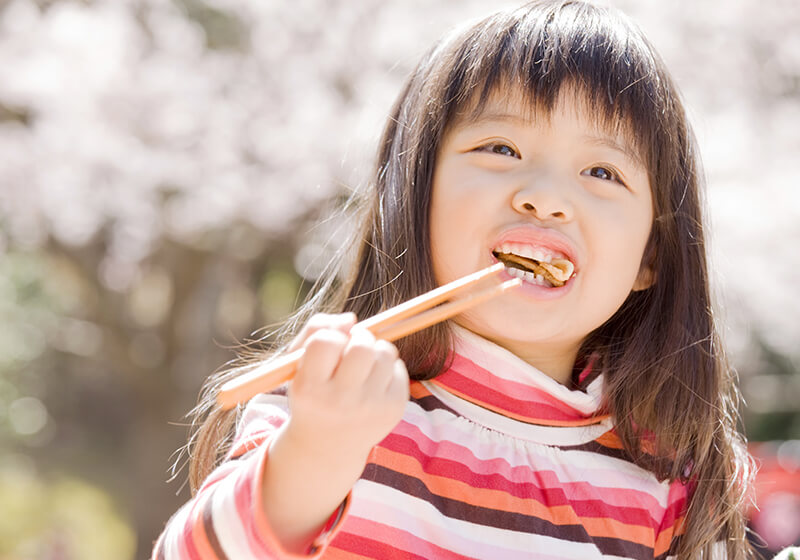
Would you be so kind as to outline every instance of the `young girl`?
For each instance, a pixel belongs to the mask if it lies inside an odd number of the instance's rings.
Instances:
[[[387,122],[356,245],[359,249],[349,274],[331,274],[283,331],[288,350],[306,348],[287,394],[261,394],[232,414],[213,405],[220,384],[248,369],[246,364],[211,378],[199,414],[205,419],[191,443],[192,500],[173,516],[155,546],[154,559],[367,558],[748,558],[742,509],[750,465],[736,430],[737,394],[719,343],[710,306],[701,205],[699,160],[679,96],[659,57],[637,29],[618,13],[580,2],[542,1],[491,17],[445,38],[428,53],[408,80]],[[505,276],[523,278],[522,286],[445,323],[390,344],[354,326],[355,322],[499,260],[507,264]],[[549,281],[540,264],[555,259],[569,260],[575,271],[563,287]]]

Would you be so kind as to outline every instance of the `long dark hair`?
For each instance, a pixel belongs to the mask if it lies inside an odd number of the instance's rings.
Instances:
[[[716,331],[711,305],[704,239],[700,167],[695,141],[676,88],[656,52],[629,19],[614,11],[577,1],[542,1],[497,14],[451,34],[429,51],[407,81],[393,109],[380,142],[376,167],[368,189],[358,192],[346,209],[361,217],[355,240],[357,255],[339,254],[306,302],[278,333],[277,353],[314,312],[354,311],[361,319],[435,287],[429,239],[429,207],[437,149],[456,112],[479,111],[495,89],[518,88],[536,111],[549,112],[565,86],[585,100],[598,125],[626,134],[648,167],[655,217],[644,259],[656,278],[651,288],[632,293],[613,317],[586,337],[579,356],[600,355],[598,366],[606,374],[606,406],[616,419],[616,430],[631,458],[661,479],[683,480],[694,489],[678,551],[669,551],[681,557],[710,557],[713,543],[724,540],[730,560],[749,557],[742,503],[751,473],[749,459],[736,429],[739,396]],[[237,416],[214,407],[218,386],[269,356],[264,350],[253,350],[229,368],[209,378],[194,418],[197,428],[190,442],[190,478],[194,489],[223,456]],[[397,342],[412,378],[425,379],[439,374],[446,360],[452,334],[445,323]],[[654,439],[655,451],[643,453],[642,438]]]

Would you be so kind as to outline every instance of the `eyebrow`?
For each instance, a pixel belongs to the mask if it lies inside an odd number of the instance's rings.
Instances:
[[[621,144],[612,138],[605,136],[584,135],[583,138],[588,144],[611,149],[621,153],[630,160],[642,167],[647,168],[644,161],[640,154],[639,154],[626,144]]]
[[[529,125],[533,124],[533,120],[521,116],[516,114],[502,113],[481,112],[478,116],[469,116],[463,119],[460,125],[477,125],[489,122],[509,122],[513,124],[524,125]]]

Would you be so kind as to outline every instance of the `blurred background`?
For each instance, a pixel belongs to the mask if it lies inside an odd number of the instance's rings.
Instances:
[[[380,130],[402,81],[425,49],[454,24],[518,2],[459,0],[0,0],[0,560],[128,560],[146,558],[165,521],[189,496],[184,469],[170,482],[175,451],[187,441],[186,414],[194,405],[203,379],[234,356],[232,346],[263,326],[281,321],[298,304],[326,261],[326,244],[336,244],[348,224],[320,218],[368,175]],[[703,153],[709,185],[712,264],[722,327],[745,395],[744,428],[763,464],[755,523],[771,548],[785,546],[800,539],[800,250],[800,192],[797,172],[800,137],[800,9],[795,0],[612,0],[640,24],[666,60],[685,96]]]

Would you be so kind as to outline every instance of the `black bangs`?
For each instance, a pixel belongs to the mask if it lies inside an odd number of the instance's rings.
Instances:
[[[670,112],[670,96],[665,88],[666,77],[661,75],[651,47],[634,24],[601,7],[579,3],[564,2],[556,5],[534,3],[514,12],[498,14],[454,36],[439,48],[447,50],[447,42],[455,46],[451,57],[442,58],[457,61],[447,74],[443,104],[447,124],[457,116],[478,116],[492,93],[518,88],[533,113],[546,116],[552,111],[561,92],[566,89],[585,101],[588,114],[600,129],[622,134],[630,141],[645,161],[651,161],[654,136],[661,127],[657,117]]]

